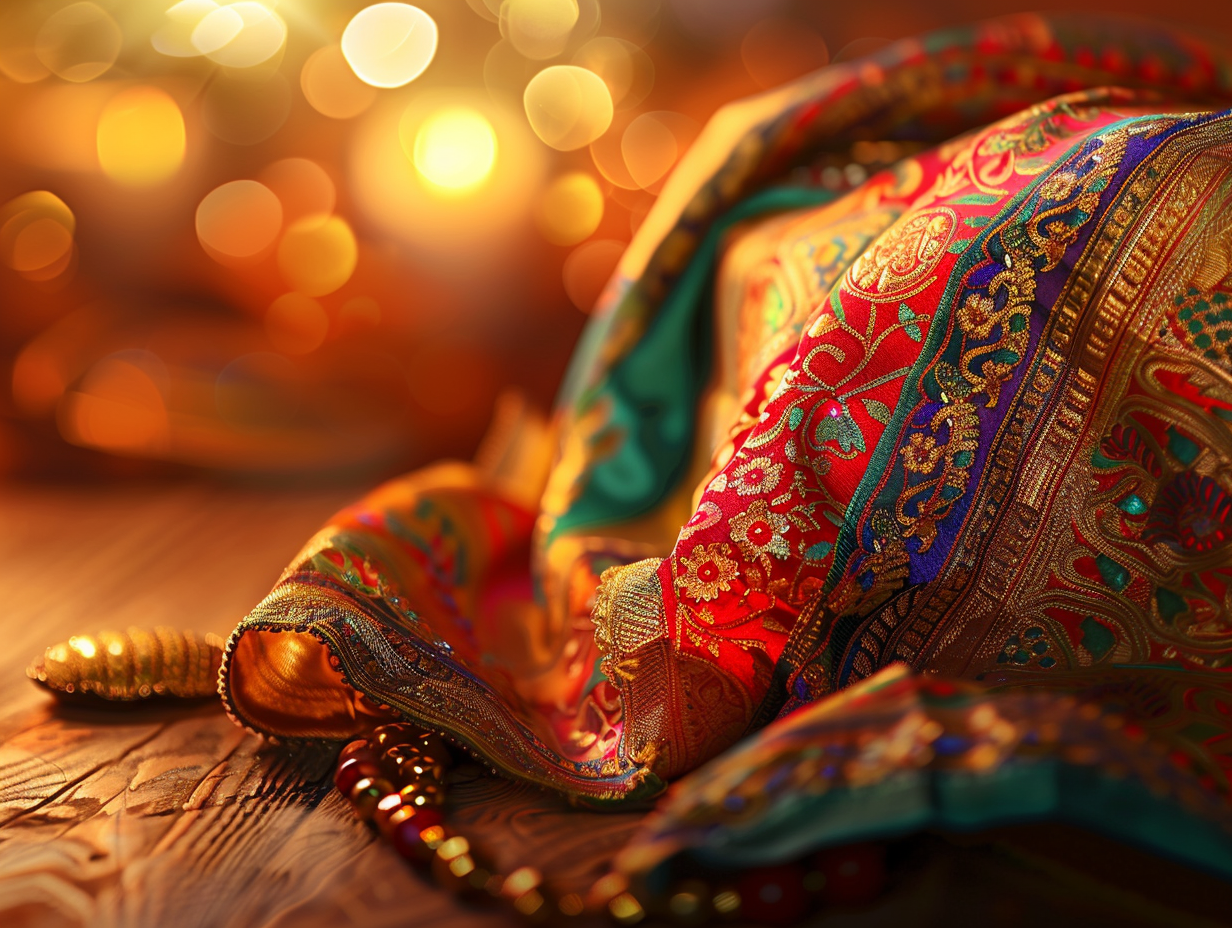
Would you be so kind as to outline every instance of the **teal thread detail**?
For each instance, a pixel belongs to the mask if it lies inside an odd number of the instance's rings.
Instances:
[[[1081,645],[1090,652],[1095,661],[1100,661],[1115,647],[1116,639],[1113,633],[1105,626],[1090,616],[1086,616],[1081,622],[1079,627],[1082,633]]]
[[[1178,616],[1188,611],[1188,606],[1185,600],[1180,594],[1163,587],[1158,587],[1155,594],[1156,601],[1161,617],[1169,624],[1173,624]]]
[[[1183,435],[1174,427],[1167,428],[1168,442],[1168,451],[1174,458],[1184,465],[1189,465],[1195,460],[1200,450],[1199,446],[1195,442]]]
[[[1103,554],[1098,554],[1095,559],[1097,568],[1105,584],[1116,592],[1122,592],[1129,584],[1131,576],[1127,569],[1115,561]]]

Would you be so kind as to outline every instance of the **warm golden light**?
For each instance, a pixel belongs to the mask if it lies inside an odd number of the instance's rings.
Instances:
[[[341,50],[356,75],[365,82],[375,87],[390,88],[403,86],[422,74],[434,57],[439,39],[435,21],[422,10],[409,4],[386,2],[367,7],[355,15],[348,24],[342,36]]]
[[[164,449],[169,439],[168,415],[162,391],[157,381],[166,379],[166,371],[159,360],[148,352],[131,351],[109,356],[98,361],[88,372],[77,389],[66,395],[59,414],[61,434],[72,443],[120,453],[150,453]]]
[[[579,18],[578,0],[505,0],[500,7],[500,19],[502,31],[517,51],[525,57],[537,60],[552,58],[564,51],[567,42]]]
[[[649,93],[654,84],[654,68],[649,56],[636,46],[625,40],[608,37],[600,37],[587,42],[573,55],[573,63],[597,74],[607,84],[615,109],[626,109],[637,106]]]
[[[497,141],[492,126],[484,116],[470,108],[454,107],[434,113],[421,124],[410,149],[412,160],[421,176],[436,188],[449,193],[461,193],[476,187],[488,177],[496,161]]]
[[[162,90],[148,86],[138,86],[121,91],[108,102],[100,115],[96,134],[99,163],[104,173],[115,181],[132,186],[146,186],[160,183],[175,174],[183,162],[186,145],[185,125],[179,108],[173,99]]]
[[[259,176],[259,181],[269,188],[278,198],[282,205],[284,223],[289,224],[309,216],[327,216],[333,212],[336,200],[336,188],[330,176],[318,163],[305,158],[286,158],[273,163],[264,169]]]
[[[7,266],[20,273],[40,279],[47,279],[48,275],[40,272],[63,270],[57,265],[66,264],[72,253],[75,228],[75,219],[71,210],[60,198],[47,191],[33,191],[13,199],[0,210],[0,255]]]
[[[201,243],[215,259],[250,259],[262,253],[272,245],[282,225],[282,206],[276,195],[265,186],[253,180],[236,180],[222,185],[210,192],[199,204],[196,214],[196,230]]]
[[[69,639],[68,646],[88,660],[96,655],[96,647],[93,641],[89,637],[83,636],[74,636]]]
[[[219,4],[213,0],[181,0],[166,10],[167,21],[151,35],[151,44],[159,53],[172,57],[195,57],[202,54],[192,42],[193,33],[200,22],[209,14],[219,9]]]
[[[206,14],[197,24],[191,34],[191,44],[202,54],[221,65],[234,68],[254,67],[274,57],[283,47],[287,34],[286,24],[272,9],[254,0],[241,0],[221,7]]]
[[[621,147],[624,160],[630,174],[640,187],[649,188],[665,176],[680,155],[676,136],[665,122],[651,112],[640,116],[631,122],[622,136]]]
[[[324,309],[318,301],[301,293],[293,292],[280,296],[270,305],[265,317],[265,328],[271,343],[275,349],[285,354],[306,354],[321,346],[324,342],[329,330],[329,319]]]
[[[553,148],[564,151],[573,150],[588,145],[604,133],[611,123],[613,112],[612,98],[604,81],[591,71],[573,65],[558,65],[544,69],[529,82],[524,93],[524,105],[529,122],[540,139]]]
[[[351,68],[343,54],[340,45],[336,44],[320,48],[307,59],[301,71],[301,88],[310,105],[323,115],[335,119],[349,119],[365,111],[376,100],[377,92],[375,88],[360,80]]]
[[[582,172],[574,172],[558,178],[551,183],[545,191],[539,205],[536,216],[540,230],[547,239],[555,244],[570,245],[580,242],[594,233],[603,217],[604,209],[604,198],[598,184],[592,175]]]
[[[354,234],[345,220],[337,216],[310,216],[295,223],[288,228],[278,246],[277,263],[287,285],[307,296],[321,296],[335,291],[348,281],[355,269],[358,258],[358,247]]]
[[[123,39],[120,28],[112,17],[102,8],[92,2],[76,2],[63,7],[48,17],[39,31],[35,43],[35,52],[40,62],[58,77],[71,82],[84,83],[99,77],[113,66],[119,54]]]
[[[540,185],[549,151],[536,140],[521,113],[494,104],[483,90],[450,90],[428,90],[412,95],[409,103],[393,98],[380,103],[358,123],[348,151],[349,168],[346,182],[355,206],[380,234],[395,237],[437,261],[460,267],[481,248],[487,257],[507,251],[524,237],[513,230],[524,229]],[[423,124],[437,113],[460,108],[474,110],[490,123],[498,142],[498,157],[475,196],[450,196],[423,178],[413,165],[415,140]]]

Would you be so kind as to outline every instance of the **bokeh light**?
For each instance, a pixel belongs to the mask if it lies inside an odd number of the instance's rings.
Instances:
[[[301,88],[310,105],[321,114],[334,119],[350,119],[365,111],[376,100],[377,92],[375,88],[359,79],[345,58],[339,44],[331,44],[317,50],[304,62],[300,77]]]
[[[0,257],[8,267],[31,279],[44,280],[56,276],[66,268],[74,249],[75,218],[69,207],[57,196],[49,191],[39,190],[21,195],[9,201],[0,211]]]
[[[99,163],[104,173],[117,182],[135,187],[161,183],[176,173],[184,160],[186,145],[185,125],[178,104],[164,91],[152,86],[138,85],[121,91],[109,100],[99,116],[96,136]]]
[[[282,206],[283,222],[288,224],[309,216],[327,216],[333,212],[336,201],[336,188],[329,174],[316,162],[309,159],[296,157],[283,159],[266,166],[257,179],[272,191],[278,198]]]
[[[59,171],[91,173],[99,170],[97,147],[97,125],[103,109],[116,93],[117,87],[113,82],[100,81],[87,84],[56,83],[35,87],[22,105],[15,108],[8,144],[13,154],[28,165]]]
[[[528,83],[524,95],[524,107],[531,126],[540,139],[554,148],[565,152],[589,145],[610,127],[614,111],[611,96],[604,81],[593,72],[573,65],[558,65],[545,68]]]
[[[364,9],[351,18],[342,36],[341,50],[356,75],[365,82],[375,87],[392,88],[403,86],[421,75],[431,62],[437,49],[438,33],[435,21],[424,11],[407,3],[377,3]]]
[[[521,113],[494,104],[484,93],[441,90],[414,94],[409,103],[392,98],[362,117],[351,142],[347,182],[357,208],[385,235],[412,246],[416,254],[431,255],[435,271],[471,269],[459,275],[460,284],[477,281],[471,258],[482,247],[489,267],[497,265],[500,254],[516,251],[522,246],[512,231],[527,224],[545,171],[548,150],[535,139]],[[478,196],[442,196],[440,190],[423,179],[413,165],[413,144],[422,124],[436,113],[458,107],[469,108],[481,114],[490,123],[496,136],[499,155]]]
[[[604,209],[604,198],[597,182],[592,175],[584,172],[572,172],[556,179],[545,189],[536,213],[538,227],[547,240],[557,245],[572,245],[582,241],[594,233],[602,220]]]
[[[213,0],[181,0],[165,11],[166,21],[154,31],[151,37],[151,45],[159,52],[170,57],[190,58],[198,56],[202,53],[193,43],[193,34],[197,26],[210,14],[219,9],[219,4]]]
[[[251,259],[260,255],[272,246],[282,226],[283,216],[281,202],[271,190],[255,180],[244,179],[226,183],[212,190],[200,203],[196,212],[196,229],[199,241],[215,259],[228,263],[228,259]]]
[[[608,37],[599,37],[591,40],[580,47],[573,57],[573,63],[597,74],[607,86],[615,109],[629,109],[641,103],[651,91],[654,81],[654,69],[650,57],[634,44],[625,40]]]
[[[298,292],[291,292],[278,297],[269,307],[265,316],[265,328],[271,344],[277,351],[291,355],[307,354],[317,349],[324,343],[329,331],[329,318],[323,307],[316,299]]]
[[[621,147],[626,166],[635,182],[643,188],[649,188],[662,178],[676,161],[679,153],[675,135],[665,123],[653,113],[646,113],[633,120],[622,135]]]
[[[39,60],[46,68],[59,77],[70,82],[88,82],[104,74],[114,65],[122,46],[123,36],[119,26],[107,12],[93,2],[76,2],[63,7],[49,16],[38,33],[35,44],[35,51]]]
[[[156,356],[147,351],[130,350],[106,356],[93,365],[76,389],[66,394],[59,415],[61,435],[72,443],[123,454],[159,453],[169,441],[169,421],[162,387],[168,380],[166,368]]]
[[[277,247],[277,264],[287,285],[308,296],[320,296],[334,292],[349,280],[355,269],[358,259],[358,243],[348,223],[339,216],[317,216],[301,219],[289,226]]]
[[[15,454],[97,463],[101,459],[47,440],[57,425],[79,445],[211,467],[311,470],[321,462],[373,462],[380,449],[414,446],[415,456],[468,452],[486,422],[492,396],[506,378],[546,405],[583,321],[622,256],[633,273],[681,201],[651,209],[704,122],[725,104],[808,74],[826,60],[857,57],[896,37],[946,18],[917,5],[905,19],[802,0],[350,0],[10,0],[0,4],[0,164],[9,182],[0,209],[0,358],[12,376],[9,413],[0,415],[0,474]],[[825,152],[798,176],[850,186],[907,150],[872,137],[848,149]],[[462,366],[486,379],[455,382]]]
[[[500,6],[500,23],[502,33],[519,53],[530,59],[541,60],[555,57],[563,52],[579,17],[578,0],[506,0]]]
[[[585,312],[590,312],[616,268],[627,244],[617,240],[599,239],[579,245],[567,258],[562,269],[562,281],[567,294],[574,305]]]
[[[483,115],[467,107],[453,107],[432,114],[420,125],[408,152],[421,176],[436,188],[448,194],[460,194],[475,188],[490,175],[497,156],[497,140],[491,125]],[[403,148],[408,148],[404,137]]]
[[[190,39],[197,51],[219,64],[233,68],[249,68],[266,62],[281,51],[286,41],[287,27],[281,17],[267,6],[255,0],[240,0],[208,12],[194,27]]]
[[[694,122],[680,114],[662,111],[641,114],[630,122],[621,136],[621,153],[630,177],[641,188],[654,191],[687,148],[698,128]]]

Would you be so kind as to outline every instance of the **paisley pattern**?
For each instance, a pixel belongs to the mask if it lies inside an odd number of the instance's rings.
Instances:
[[[640,230],[573,365],[553,421],[506,430],[510,444],[478,465],[446,464],[387,484],[329,522],[230,639],[222,671],[223,699],[241,724],[283,738],[343,738],[395,714],[435,727],[499,770],[595,805],[646,800],[689,772],[622,861],[634,875],[690,849],[731,863],[714,841],[753,859],[876,833],[1047,816],[1074,821],[1232,872],[1225,825],[1230,827],[1232,602],[1232,124],[1232,58],[1154,25],[1024,15],[898,44],[865,61],[838,65],[715,119]],[[819,165],[867,139],[883,140],[898,160],[843,193],[816,183]],[[876,810],[902,774],[928,798],[892,822]],[[1044,791],[1081,782],[1071,801],[1033,804],[1013,783]],[[1151,808],[1141,827],[1114,820],[1121,802]]]

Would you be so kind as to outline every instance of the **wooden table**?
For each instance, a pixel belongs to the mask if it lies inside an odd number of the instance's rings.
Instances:
[[[352,815],[330,784],[334,752],[321,749],[289,754],[239,730],[215,704],[111,712],[61,707],[25,679],[24,666],[45,647],[70,635],[135,625],[165,624],[225,634],[265,593],[300,545],[329,514],[359,493],[359,488],[292,492],[183,484],[114,488],[11,488],[0,492],[0,833],[0,926],[258,926],[446,924],[460,926],[506,923],[498,912],[462,907],[411,870]],[[540,791],[508,783],[471,767],[453,788],[450,819],[481,840],[506,866],[534,859],[564,885],[588,886],[639,817],[635,815],[581,815]]]
[[[74,634],[135,625],[166,624],[224,634],[261,598],[303,541],[331,512],[360,493],[358,487],[297,491],[172,483],[113,487],[9,487],[0,494],[0,927],[129,926],[183,928],[442,925],[448,928],[508,923],[503,912],[462,906],[413,871],[356,819],[329,783],[333,750],[307,748],[294,755],[242,732],[213,704],[113,712],[63,708],[27,681],[23,667],[47,646]],[[1107,888],[1100,878],[1082,874],[1082,862],[1105,857],[1071,842],[1068,862],[983,840],[954,843],[926,837],[894,894],[868,909],[825,913],[814,924],[848,928],[878,925],[1075,925],[1212,925],[1221,922]],[[447,819],[493,854],[498,868],[537,864],[560,891],[581,891],[595,879],[641,818],[638,814],[585,814],[534,788],[516,785],[473,768],[463,768],[451,790]],[[1160,871],[1150,862],[1144,880],[1160,880]]]

